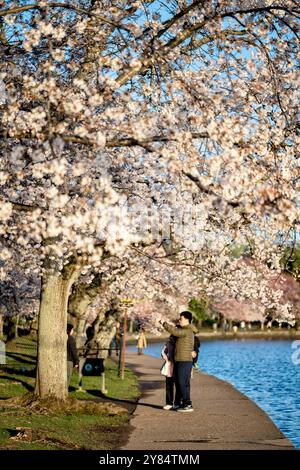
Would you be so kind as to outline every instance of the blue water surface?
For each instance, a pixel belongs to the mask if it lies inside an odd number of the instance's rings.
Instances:
[[[292,347],[293,342],[289,340],[265,340],[238,339],[234,340],[219,340],[203,341],[201,345],[198,363],[201,370],[229,382],[254,401],[266,412],[281,431],[300,449],[300,365],[296,359],[300,357],[294,354],[298,351]],[[145,352],[156,357],[160,357],[162,343],[151,343]]]

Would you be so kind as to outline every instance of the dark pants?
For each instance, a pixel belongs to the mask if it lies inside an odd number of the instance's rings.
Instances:
[[[173,377],[166,377],[166,404],[169,405],[173,405],[174,401],[174,392],[175,378]]]
[[[70,383],[71,381],[73,370],[74,364],[73,366],[73,361],[67,361],[67,387],[69,388]]]
[[[174,370],[176,390],[175,401],[175,405],[179,405],[181,404],[184,406],[191,405],[190,392],[190,383],[192,367],[192,361],[184,361],[180,362],[175,362]]]

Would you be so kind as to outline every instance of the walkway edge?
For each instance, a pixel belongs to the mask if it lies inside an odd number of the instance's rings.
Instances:
[[[270,417],[251,400],[236,389],[229,383],[200,372],[195,373],[192,382],[192,398],[195,411],[191,413],[181,413],[163,410],[165,395],[165,378],[158,373],[162,361],[149,355],[139,355],[127,352],[126,366],[133,370],[138,377],[142,395],[139,401],[131,422],[133,429],[123,450],[248,450],[295,450],[294,446],[281,432],[272,421]]]

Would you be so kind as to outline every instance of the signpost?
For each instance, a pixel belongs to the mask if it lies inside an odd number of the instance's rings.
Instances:
[[[121,379],[124,380],[125,362],[126,341],[127,323],[127,307],[125,308],[124,317],[123,335],[122,342],[122,352],[121,371]]]

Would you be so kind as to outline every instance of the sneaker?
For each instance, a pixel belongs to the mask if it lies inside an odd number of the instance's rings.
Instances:
[[[178,405],[174,404],[172,408],[173,410],[177,410],[182,407],[180,406],[182,405]]]
[[[174,407],[172,405],[168,405],[168,404],[162,407],[164,408],[162,409],[166,410],[170,410]]]
[[[187,405],[183,407],[178,409],[179,412],[190,412],[194,411],[194,410],[192,406],[193,405]]]

